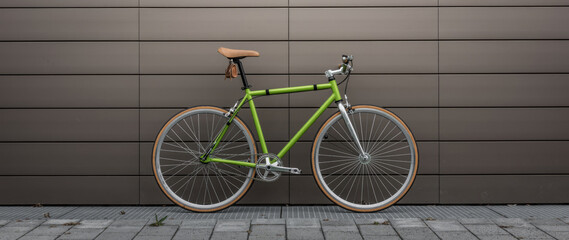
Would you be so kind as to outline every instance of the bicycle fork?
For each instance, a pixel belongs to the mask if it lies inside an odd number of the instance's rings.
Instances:
[[[354,141],[355,142],[360,154],[360,158],[366,160],[369,158],[369,154],[365,152],[362,146],[351,121],[346,110],[346,108],[342,102],[338,102],[337,105],[341,114],[350,133]],[[347,103],[348,105],[349,107],[349,103]]]

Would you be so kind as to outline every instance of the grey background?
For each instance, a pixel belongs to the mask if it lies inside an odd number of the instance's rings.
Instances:
[[[56,0],[3,0],[0,6],[0,204],[169,204],[154,182],[150,166],[152,142],[161,126],[172,115],[189,106],[207,104],[229,107],[242,94],[239,80],[223,81],[223,72],[228,60],[215,52],[218,47],[253,49],[262,53],[260,58],[247,58],[244,63],[254,89],[261,89],[327,82],[322,71],[338,65],[342,53],[355,55],[355,72],[350,85],[350,101],[354,104],[376,104],[392,110],[406,121],[417,138],[420,152],[420,168],[416,183],[401,203],[425,204],[490,203],[569,203],[569,134],[569,2],[560,0],[378,0],[242,0],[108,0],[86,1]],[[311,141],[316,131],[314,126],[284,159],[285,164],[302,168],[304,175],[284,176],[275,183],[256,183],[240,204],[321,204],[329,202],[318,189],[310,173],[309,158]],[[270,151],[277,152],[327,96],[327,92],[312,92],[256,99]],[[252,126],[249,111],[245,110],[239,115]],[[331,107],[316,125],[320,124],[336,110]]]

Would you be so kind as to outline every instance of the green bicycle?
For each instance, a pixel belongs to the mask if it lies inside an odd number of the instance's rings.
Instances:
[[[385,109],[369,105],[352,106],[341,96],[338,85],[349,79],[353,64],[353,57],[344,55],[339,69],[325,71],[328,83],[282,88],[259,90],[251,90],[241,60],[246,57],[256,57],[260,55],[257,51],[219,48],[218,52],[229,59],[239,71],[245,93],[229,110],[211,106],[200,106],[187,109],[173,116],[159,132],[154,145],[152,162],[154,174],[160,188],[169,199],[181,207],[198,212],[213,212],[229,207],[243,197],[254,180],[275,181],[283,173],[300,174],[301,169],[284,166],[281,159],[332,103],[336,103],[339,110],[322,125],[317,133],[312,147],[311,160],[313,174],[318,186],[329,199],[341,207],[358,212],[373,212],[389,207],[402,198],[410,188],[416,176],[418,164],[418,152],[415,140],[410,130],[400,118]],[[284,94],[331,89],[331,95],[276,155],[268,151],[253,99],[258,96]],[[255,139],[246,125],[237,115],[245,104],[249,105],[261,148],[258,153]],[[335,75],[346,75],[345,79],[338,84]]]

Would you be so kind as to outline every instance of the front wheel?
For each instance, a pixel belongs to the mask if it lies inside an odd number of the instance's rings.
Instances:
[[[215,139],[225,126],[229,118],[225,116],[227,111],[216,107],[202,106],[188,109],[179,113],[169,120],[160,131],[154,144],[152,164],[155,177],[160,188],[168,198],[181,207],[198,212],[211,212],[223,209],[238,201],[246,193],[253,181],[255,169],[216,162],[202,163],[199,158],[212,146]],[[228,159],[256,163],[256,149],[254,139],[246,125],[239,118],[235,117],[215,150],[210,153],[211,157]]]
[[[418,161],[418,153],[416,143],[411,132],[404,122],[391,112],[375,106],[363,105],[354,107],[348,114],[365,153],[362,154],[353,139],[340,112],[333,115],[324,123],[317,134],[313,145],[311,162],[314,176],[319,187],[331,201],[346,209],[359,212],[371,212],[380,210],[391,206],[403,197],[411,186],[417,173]]]

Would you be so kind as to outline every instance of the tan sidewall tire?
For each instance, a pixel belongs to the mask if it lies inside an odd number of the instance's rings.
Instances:
[[[247,193],[251,186],[254,181],[251,180],[244,191],[235,199],[231,202],[218,208],[205,210],[192,208],[185,205],[179,202],[169,195],[162,185],[157,174],[155,164],[156,166],[156,149],[158,142],[167,126],[175,119],[184,114],[191,111],[201,109],[210,109],[226,113],[227,111],[223,109],[211,106],[200,106],[198,107],[190,108],[183,111],[177,114],[171,118],[162,128],[158,134],[154,143],[152,155],[152,164],[153,172],[155,179],[161,190],[169,199],[177,205],[188,210],[196,212],[213,212],[222,210],[232,205],[238,201]],[[247,133],[254,142],[255,140],[249,129],[242,120],[235,116],[234,120],[238,121],[247,131]],[[256,144],[254,143],[253,144],[255,156],[254,155],[255,162],[257,155]],[[255,174],[255,171],[253,171],[253,178]]]
[[[379,211],[386,208],[391,206],[400,200],[406,194],[413,184],[416,176],[419,162],[418,161],[418,150],[416,142],[414,137],[412,133],[405,123],[397,116],[391,112],[379,107],[374,106],[370,105],[360,105],[356,106],[353,106],[353,109],[364,108],[369,108],[378,110],[387,113],[393,117],[403,125],[411,138],[414,147],[415,153],[415,166],[413,171],[411,180],[406,188],[400,196],[388,203],[380,207],[372,209],[358,209],[350,207],[338,201],[329,195],[325,189],[317,176],[316,168],[315,163],[315,157],[314,155],[317,142],[324,128],[336,117],[341,113],[339,112],[333,114],[321,127],[315,137],[311,153],[311,165],[313,173],[314,178],[318,186],[323,193],[333,202],[341,207],[352,211],[361,212],[372,212]]]

